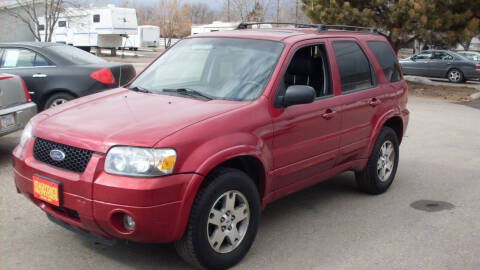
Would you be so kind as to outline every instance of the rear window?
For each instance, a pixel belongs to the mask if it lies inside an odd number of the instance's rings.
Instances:
[[[93,22],[96,23],[100,22],[100,15],[99,14],[95,14],[94,16],[93,14]]]
[[[58,24],[59,27],[66,27],[67,24],[66,21],[59,21]]]
[[[70,46],[51,46],[46,49],[56,54],[70,62],[75,65],[91,64],[100,63],[106,62],[106,61],[98,57],[80,49]]]
[[[333,46],[341,79],[341,84],[342,92],[361,90],[370,88],[374,85],[372,77],[371,67],[367,58],[357,43],[348,41],[339,41],[337,42],[333,42]]]
[[[367,43],[370,49],[374,54],[377,61],[380,65],[387,79],[391,82],[395,82],[401,80],[401,75],[400,66],[390,47],[387,43],[380,41],[368,41]]]

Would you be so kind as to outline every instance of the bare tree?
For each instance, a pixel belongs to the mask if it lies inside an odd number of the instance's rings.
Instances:
[[[249,15],[253,11],[257,12],[261,10],[261,14],[254,14],[257,16],[255,17],[266,18],[267,14],[270,10],[272,5],[272,0],[226,0],[224,7],[224,16],[229,13],[230,20],[239,20],[244,21],[248,20]],[[263,7],[260,9],[257,7]]]
[[[165,40],[165,47],[170,47],[172,38],[181,38],[186,36],[190,34],[191,29],[191,25],[189,17],[189,10],[187,5],[181,4],[181,0],[160,0],[158,4],[155,5],[154,12],[156,18],[160,27],[161,31],[161,35]]]
[[[187,4],[187,6],[189,10],[189,15],[191,23],[196,24],[202,24],[211,23],[217,18],[218,14],[213,10],[207,4],[203,3],[195,3],[191,4]]]
[[[49,42],[51,41],[54,28],[61,14],[65,12],[65,7],[71,3],[65,0],[16,0],[11,4],[0,8],[0,11],[21,21],[26,25],[36,40]],[[45,32],[43,39],[40,33],[41,29]],[[44,18],[42,22],[41,16]]]

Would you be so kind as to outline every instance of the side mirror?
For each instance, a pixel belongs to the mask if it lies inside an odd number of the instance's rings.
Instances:
[[[316,94],[314,89],[312,87],[305,85],[293,85],[288,87],[283,98],[283,106],[286,107],[294,105],[312,103],[315,99]]]
[[[411,59],[412,61],[416,61],[416,57],[414,56],[412,56]]]

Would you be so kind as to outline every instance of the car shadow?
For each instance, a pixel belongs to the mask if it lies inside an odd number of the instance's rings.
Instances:
[[[294,219],[287,213],[298,213],[298,209],[308,213],[318,213],[322,211],[322,207],[327,208],[329,203],[339,198],[346,199],[351,196],[359,197],[364,195],[357,190],[354,181],[353,173],[347,172],[303,190],[276,201],[268,205],[263,213],[259,231],[256,241],[261,241],[262,235],[262,229],[269,228],[273,225],[285,222],[295,222],[302,223],[300,220]],[[120,241],[114,246],[106,246],[101,244],[97,244],[80,236],[76,236],[83,246],[94,251],[97,254],[102,255],[116,264],[119,263],[129,268],[140,269],[191,269],[176,253],[173,244],[154,244],[136,243]]]

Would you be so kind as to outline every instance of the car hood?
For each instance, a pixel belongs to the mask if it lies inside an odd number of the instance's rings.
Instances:
[[[175,96],[134,92],[126,89],[114,89],[78,99],[48,110],[35,117],[33,124],[33,131],[35,136],[60,143],[91,150],[105,154],[112,145],[128,145],[146,147],[152,147],[162,139],[186,127],[201,121],[246,105],[249,102],[241,102],[221,100],[213,100],[209,101]]]

